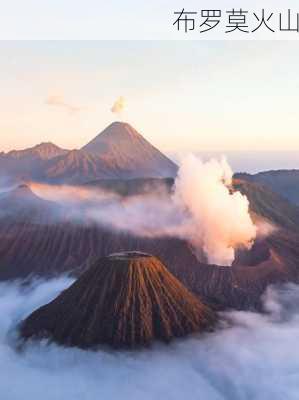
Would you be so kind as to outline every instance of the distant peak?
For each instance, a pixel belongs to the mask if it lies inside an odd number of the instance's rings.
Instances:
[[[127,133],[134,134],[138,136],[140,135],[133,126],[126,122],[118,121],[114,121],[116,122],[112,122],[106,129],[99,134],[101,135],[106,134]]]
[[[96,156],[109,165],[109,169],[113,169],[114,173],[120,177],[124,176],[128,178],[145,177],[171,177],[176,175],[177,170],[177,166],[139,133],[136,129],[126,122],[114,121],[88,143],[81,149],[88,153]]]
[[[33,147],[32,150],[47,151],[63,152],[67,151],[57,145],[51,142],[41,142],[41,143]]]
[[[117,125],[115,126],[119,125],[123,125],[128,124],[126,122],[122,121],[116,121],[112,122],[109,126],[110,126]]]
[[[129,124],[125,122],[115,121],[108,126],[85,146],[82,149],[88,152],[93,153],[99,154],[108,153],[111,149],[111,145],[114,149],[117,144],[120,152],[124,151],[127,157],[133,149],[132,145],[141,140],[145,141],[140,134]]]
[[[36,149],[41,148],[50,148],[61,149],[60,147],[55,144],[51,142],[42,142],[33,147]]]
[[[27,183],[21,183],[13,189],[13,193],[24,194],[30,194],[34,195],[30,187]]]
[[[37,197],[33,192],[28,184],[24,183],[20,183],[20,184],[3,193],[2,197],[8,198],[12,200],[14,199],[18,199],[22,201],[25,201],[29,199],[34,199]]]
[[[132,127],[129,123],[122,121],[115,121],[111,123],[107,128],[112,127],[128,127],[132,128]]]
[[[50,142],[43,142],[41,143],[29,148],[21,150],[14,150],[10,151],[7,155],[18,159],[34,157],[38,157],[42,159],[50,159],[55,157],[66,153],[67,151],[54,144]]]

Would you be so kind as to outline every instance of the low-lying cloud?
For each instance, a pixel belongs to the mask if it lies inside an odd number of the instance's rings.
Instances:
[[[61,347],[54,344],[38,343],[28,343],[22,351],[16,351],[14,329],[19,322],[36,308],[56,297],[59,292],[70,285],[72,281],[68,278],[61,278],[45,282],[37,282],[31,286],[22,287],[16,283],[0,283],[0,390],[1,398],[8,400],[30,399],[35,400],[60,400],[65,399],[80,400],[107,399],[140,400],[167,399],[178,400],[185,399],[230,400],[266,400],[297,399],[299,391],[299,350],[297,344],[299,333],[299,287],[295,285],[286,285],[280,288],[270,288],[265,295],[265,309],[269,312],[263,315],[250,312],[230,312],[222,314],[223,326],[218,331],[202,336],[196,336],[175,342],[170,345],[156,345],[152,349],[139,352],[124,353],[101,351],[93,352]]]
[[[88,220],[120,231],[124,231],[138,236],[155,238],[165,236],[180,238],[189,242],[200,260],[203,250],[209,263],[226,266],[231,266],[235,256],[235,250],[240,247],[250,249],[257,234],[257,228],[252,221],[249,211],[249,203],[246,197],[239,192],[232,190],[232,171],[225,160],[212,160],[205,163],[193,156],[188,156],[182,161],[174,187],[173,193],[169,193],[166,186],[161,185],[159,189],[149,190],[139,194],[125,197],[107,190],[84,187],[58,186],[50,186],[39,184],[33,184],[32,188],[37,194],[50,200],[56,201],[67,206],[68,211],[73,210],[72,214],[79,222]]]

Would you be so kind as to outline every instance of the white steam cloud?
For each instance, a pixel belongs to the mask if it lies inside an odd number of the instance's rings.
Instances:
[[[111,112],[118,115],[120,117],[121,117],[124,111],[126,104],[125,98],[122,96],[120,96],[114,103],[111,109]]]
[[[205,163],[193,156],[189,156],[182,161],[175,184],[174,193],[170,194],[163,185],[156,189],[146,191],[142,194],[126,197],[107,191],[86,187],[56,186],[50,186],[39,184],[32,184],[32,188],[38,195],[67,205],[67,213],[80,222],[92,221],[119,231],[125,231],[138,236],[155,238],[165,236],[181,238],[190,242],[200,261],[204,250],[209,263],[225,266],[230,266],[235,259],[235,250],[240,247],[250,248],[256,236],[257,230],[249,215],[249,204],[247,198],[239,192],[233,191],[230,186],[232,182],[232,171],[225,160],[212,160]]]
[[[178,177],[175,184],[175,192],[174,199],[181,207],[185,207],[190,213],[192,217],[193,229],[191,236],[191,241],[196,248],[202,247],[208,257],[209,263],[226,266],[230,266],[234,260],[235,256],[235,249],[241,246],[250,249],[256,236],[256,228],[251,219],[249,212],[249,203],[246,197],[239,192],[232,192],[230,187],[232,183],[233,172],[224,158],[219,161],[213,159],[205,163],[194,156],[190,155],[184,159],[178,173]]]
[[[231,322],[220,330],[200,337],[196,336],[175,342],[170,345],[156,345],[152,350],[124,353],[99,351],[95,352],[49,345],[44,342],[28,344],[22,352],[15,350],[14,328],[20,321],[35,309],[56,297],[59,292],[70,285],[72,281],[66,277],[23,288],[15,283],[0,283],[0,395],[1,399],[10,400],[28,399],[35,400],[60,400],[64,399],[81,400],[107,399],[142,400],[166,399],[179,400],[185,398],[189,400],[205,399],[210,400],[266,400],[297,400],[299,391],[299,349],[297,345],[299,334],[299,287],[294,285],[285,286],[280,289],[269,289],[265,297],[265,305],[269,314],[262,315],[250,312],[232,312],[223,314],[223,318]]]

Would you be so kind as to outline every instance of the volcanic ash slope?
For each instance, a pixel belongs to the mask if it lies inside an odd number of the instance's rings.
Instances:
[[[211,329],[217,319],[214,312],[204,305],[183,286],[166,268],[157,258],[144,253],[132,252],[114,254],[99,260],[88,270],[69,288],[60,294],[55,300],[32,313],[28,318],[21,323],[20,330],[22,338],[47,338],[65,346],[74,346],[82,348],[94,348],[100,345],[107,345],[117,348],[137,348],[141,346],[146,346],[156,340],[167,342],[176,337],[182,337],[192,333],[205,331]]]

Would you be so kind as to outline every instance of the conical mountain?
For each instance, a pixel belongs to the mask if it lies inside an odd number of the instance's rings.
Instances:
[[[13,221],[10,232],[16,232],[20,233],[20,226],[13,224],[21,223],[28,221],[33,224],[38,223],[39,226],[49,222],[54,215],[58,217],[59,213],[62,213],[62,209],[55,203],[41,198],[33,192],[28,184],[22,183],[10,190],[0,193],[0,216],[1,224],[6,225],[6,218],[8,218],[11,223],[11,217]],[[34,247],[32,244],[31,249]]]
[[[173,162],[151,144],[128,123],[120,122],[115,122],[110,125],[83,148],[87,152],[99,156],[114,171],[118,172],[118,177],[128,178],[145,177],[172,177],[176,175],[177,167]]]
[[[0,153],[0,179],[10,184],[19,182],[23,179],[50,183],[81,184],[96,180],[105,179],[163,178],[174,177],[177,172],[177,166],[168,158],[152,145],[129,124],[115,121],[83,148],[78,150],[64,150],[51,143],[43,143],[31,148],[19,151],[14,150],[8,153]]]
[[[89,269],[69,288],[60,294],[55,300],[32,313],[21,325],[20,330],[22,338],[47,338],[63,345],[84,348],[93,348],[99,345],[107,345],[117,348],[135,348],[149,344],[156,340],[168,342],[175,337],[181,337],[196,332],[200,332],[211,328],[215,322],[216,318],[214,312],[200,302],[172,275],[158,259],[145,253],[133,252],[125,252],[112,255],[101,259]]]
[[[25,208],[29,206],[37,206],[44,201],[34,194],[29,186],[25,183],[21,183],[13,188],[4,192],[0,193],[0,206],[3,211],[7,211],[10,209],[18,207]]]

